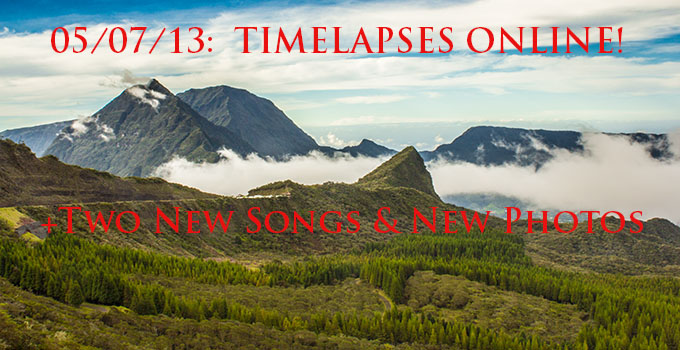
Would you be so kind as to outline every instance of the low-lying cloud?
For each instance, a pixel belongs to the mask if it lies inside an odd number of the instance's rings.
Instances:
[[[224,150],[220,153],[225,158],[214,164],[206,163],[197,164],[180,158],[176,158],[158,168],[155,175],[159,176],[169,181],[183,184],[208,192],[226,195],[246,194],[250,189],[272,182],[289,179],[302,184],[317,184],[329,181],[352,183],[384,162],[387,158],[378,158],[341,156],[332,158],[317,152],[313,152],[304,156],[295,156],[285,161],[279,161],[254,155],[244,158],[228,150]]]
[[[486,167],[467,163],[453,163],[435,161],[428,164],[437,192],[442,196],[475,193],[494,193],[517,198],[536,207],[520,209],[556,209],[577,211],[590,210],[631,212],[641,210],[645,218],[664,217],[680,223],[680,185],[680,161],[676,158],[680,153],[680,134],[669,134],[676,159],[665,161],[653,160],[643,145],[630,143],[628,138],[601,134],[584,134],[584,146],[586,151],[581,154],[564,151],[554,151],[555,157],[536,172],[533,167],[507,166]],[[170,181],[184,184],[209,192],[227,195],[245,194],[248,190],[270,182],[288,179],[305,184],[316,184],[329,181],[352,183],[382,163],[387,158],[349,157],[330,158],[319,153],[293,157],[286,161],[266,159],[253,155],[243,158],[230,151],[222,151],[223,160],[214,164],[196,164],[183,159],[175,159],[160,167],[155,174]]]
[[[488,167],[465,163],[433,162],[430,167],[436,189],[441,196],[476,193],[495,193],[518,198],[541,209],[620,211],[627,212],[642,210],[644,218],[663,217],[680,223],[680,187],[677,182],[680,177],[680,163],[677,158],[680,144],[675,142],[672,146],[677,159],[662,161],[651,158],[643,145],[633,144],[625,137],[600,134],[584,134],[584,146],[586,151],[582,154],[556,150],[555,157],[537,171],[530,167],[522,167],[513,165]]]

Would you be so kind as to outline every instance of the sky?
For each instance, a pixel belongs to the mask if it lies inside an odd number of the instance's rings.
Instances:
[[[195,2],[167,1],[10,2],[3,4],[0,24],[0,130],[83,117],[93,114],[130,85],[154,77],[176,94],[190,88],[224,85],[239,87],[271,100],[320,143],[339,147],[369,138],[396,149],[411,144],[422,150],[449,142],[472,125],[500,125],[535,128],[620,132],[642,131],[664,133],[680,128],[680,4],[677,0],[561,1],[522,1],[486,0],[418,2],[333,1],[317,2],[247,2],[243,1]],[[242,53],[242,38],[234,26],[267,26],[291,31],[302,26],[308,35],[312,26],[342,26],[347,36],[340,40],[343,46],[349,45],[359,27],[367,28],[368,39],[376,39],[375,26],[453,27],[454,52],[447,54],[292,54]],[[465,50],[465,35],[472,27],[484,26],[496,31],[500,28],[568,26],[574,28],[605,26],[623,27],[621,53],[601,54],[577,50],[572,54],[498,54],[498,40],[490,53],[478,54]],[[199,25],[213,40],[208,43],[213,52],[172,54],[173,41],[163,38],[153,54],[125,52],[117,55],[105,50],[89,53],[53,53],[49,40],[55,27],[65,27],[72,32],[75,26],[87,26],[87,40],[94,43],[105,28],[147,26],[149,34],[140,46],[149,48],[162,27],[184,29]],[[540,42],[549,42],[548,31],[540,32]],[[260,49],[260,41],[255,38],[250,46]]]

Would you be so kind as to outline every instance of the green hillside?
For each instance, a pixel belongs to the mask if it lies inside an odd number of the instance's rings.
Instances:
[[[434,189],[431,176],[425,167],[423,160],[414,147],[407,147],[374,170],[360,179],[359,178],[358,184],[368,187],[380,188],[381,187],[404,187],[416,189],[439,199]]]
[[[120,178],[104,172],[64,164],[52,156],[37,158],[27,146],[17,144],[9,140],[0,140],[0,206],[12,206],[38,204],[50,204],[76,202],[91,202],[125,200],[158,200],[188,198],[209,198],[214,196],[183,186],[169,183],[157,178]]]
[[[678,246],[677,226],[663,220],[649,220],[646,231],[638,236],[602,234],[504,234],[504,221],[491,217],[484,233],[465,233],[461,215],[456,215],[458,234],[443,234],[444,219],[441,213],[436,217],[437,234],[419,224],[419,234],[412,234],[414,206],[428,218],[433,206],[443,210],[464,210],[440,201],[421,158],[409,147],[354,184],[328,183],[308,187],[287,180],[254,188],[247,197],[218,197],[159,181],[133,192],[135,181],[62,164],[50,158],[38,159],[10,142],[5,147],[3,178],[16,181],[21,165],[46,162],[66,172],[85,172],[111,189],[94,202],[80,192],[64,193],[59,197],[37,198],[25,205],[7,200],[13,207],[0,210],[0,343],[5,348],[26,349],[63,348],[142,349],[267,349],[271,348],[330,349],[674,349],[680,348],[680,282],[670,270],[679,263],[673,249]],[[74,218],[75,234],[63,233],[67,218],[57,208],[70,202],[91,211],[135,211],[141,215],[142,225],[136,233],[102,232],[89,233],[88,223],[79,215]],[[181,216],[178,234],[165,224],[161,234],[154,233],[156,208],[172,216],[174,209],[234,213],[228,232],[210,232],[204,221],[194,227],[202,233],[188,233],[186,216]],[[300,225],[296,234],[291,226],[280,233],[248,233],[247,210],[260,206],[259,220],[273,210],[310,219],[313,210],[317,221],[311,233]],[[13,230],[16,222],[28,218],[44,223],[49,216],[60,225],[47,239],[23,240]],[[380,207],[391,207],[390,219],[396,219],[398,233],[378,233],[374,228],[375,214]],[[330,210],[344,214],[328,222],[331,228],[340,223],[342,232],[328,233],[318,228],[318,216]],[[35,183],[45,187],[39,191],[58,191],[47,183],[28,178],[23,190],[6,191],[19,199]],[[348,233],[354,226],[344,215],[350,211],[360,211],[359,231]],[[619,259],[603,271],[588,262]],[[127,190],[139,196],[167,195],[143,200],[121,196]],[[638,276],[628,276],[632,262],[644,268]],[[284,227],[279,214],[270,223],[276,230]],[[129,216],[120,223],[132,226]]]

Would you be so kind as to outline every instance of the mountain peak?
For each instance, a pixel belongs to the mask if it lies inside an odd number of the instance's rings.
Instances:
[[[408,146],[365,176],[359,179],[357,183],[362,185],[379,186],[405,187],[415,189],[439,198],[434,189],[431,176],[426,168],[423,160],[417,151],[413,146]]]
[[[159,166],[176,156],[197,162],[208,161],[216,161],[219,157],[218,150],[223,147],[230,149],[242,155],[254,152],[250,145],[228,129],[214,124],[210,122],[177,97],[169,90],[153,78],[149,83],[131,86],[93,115],[74,122],[70,127],[65,128],[47,149],[46,154],[53,154],[65,162],[109,172],[123,176],[148,176]]]
[[[145,85],[147,89],[161,93],[165,95],[172,95],[174,94],[157,80],[153,78]]]
[[[347,153],[354,157],[361,156],[375,157],[390,156],[396,154],[397,152],[393,150],[378,144],[372,141],[367,139],[363,139],[358,145],[352,146],[346,146],[339,151]]]
[[[156,110],[164,99],[165,101],[168,96],[174,96],[174,94],[159,82],[155,79],[151,79],[148,83],[143,85],[141,84],[135,85],[130,87],[125,90],[128,94],[136,98],[141,102],[149,105]]]
[[[260,154],[266,156],[282,157],[288,155],[300,155],[309,153],[311,150],[318,149],[316,142],[302,130],[269,100],[255,95],[245,90],[223,85],[198,89],[191,89],[176,95],[201,115],[216,125],[228,128],[247,142]]]

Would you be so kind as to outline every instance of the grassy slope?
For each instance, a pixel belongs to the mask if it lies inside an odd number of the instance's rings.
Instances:
[[[431,176],[425,167],[423,160],[414,147],[407,147],[374,170],[360,179],[357,183],[368,188],[391,187],[406,187],[416,189],[422,192],[430,195],[437,199],[440,199],[433,187]]]
[[[169,183],[161,179],[147,178],[120,178],[104,172],[64,164],[51,156],[36,158],[29,148],[24,145],[19,145],[9,140],[0,140],[0,207],[24,205],[66,203],[75,201],[84,202],[92,202],[126,200],[153,200],[191,198],[212,198],[217,197],[183,186]]]

